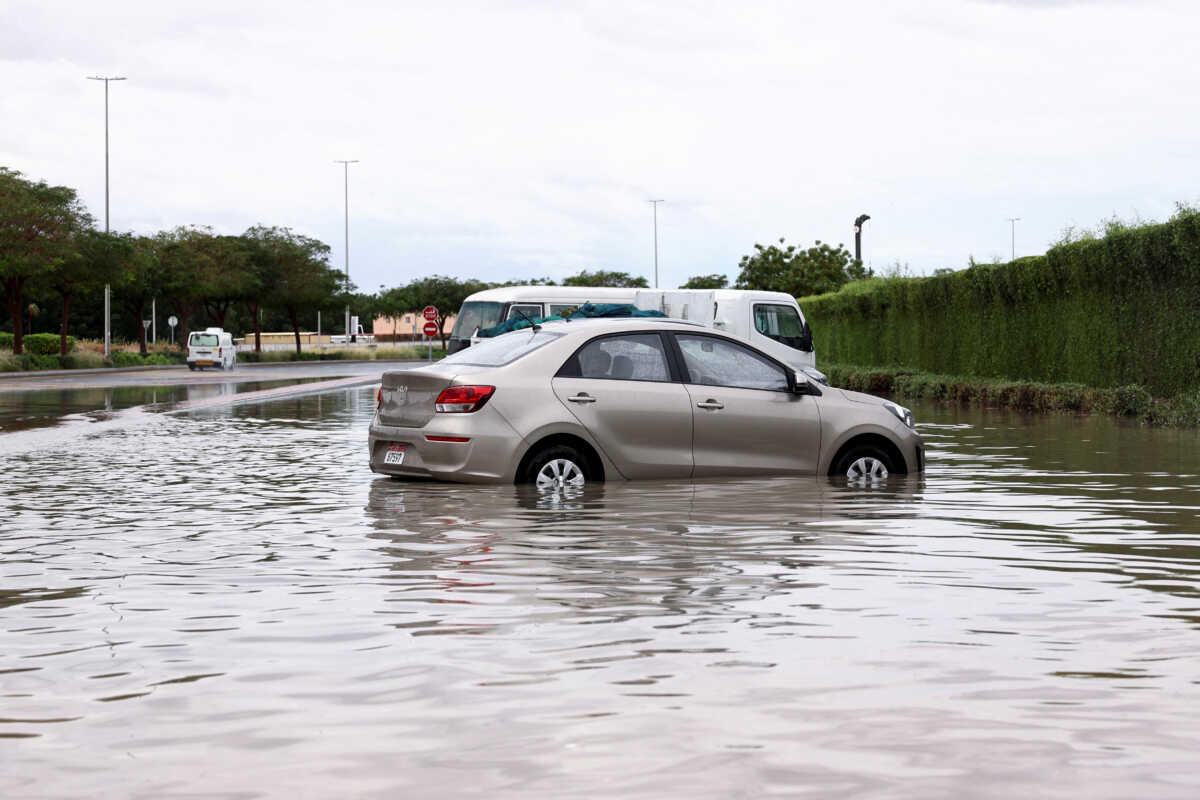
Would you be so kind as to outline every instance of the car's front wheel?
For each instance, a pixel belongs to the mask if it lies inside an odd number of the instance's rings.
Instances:
[[[845,476],[848,480],[874,482],[886,479],[895,469],[891,458],[879,448],[865,445],[851,448],[839,458],[831,473],[837,476]]]
[[[577,450],[569,445],[558,444],[541,451],[528,462],[523,479],[524,483],[532,483],[542,490],[560,489],[567,487],[578,488],[596,479],[586,458]]]

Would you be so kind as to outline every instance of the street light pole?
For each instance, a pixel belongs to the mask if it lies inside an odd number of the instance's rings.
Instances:
[[[1010,253],[1010,261],[1015,260],[1015,222],[1020,220],[1022,218],[1007,218],[1010,222],[1010,228],[1011,240],[1010,244],[1011,248]]]
[[[861,252],[861,236],[863,224],[871,218],[866,214],[861,214],[856,218],[854,223],[855,245],[855,257],[861,266],[862,261]]]
[[[348,301],[350,282],[349,244],[348,229],[348,166],[352,163],[358,163],[358,160],[335,160],[335,163],[343,163],[344,171],[344,207],[345,211],[344,224],[344,263],[346,272],[345,281],[345,287],[347,294],[347,303],[345,307],[345,328],[347,345],[351,342],[350,319],[350,307]]]
[[[127,78],[120,76],[105,77],[97,76],[87,76],[89,80],[103,81],[105,86],[105,233],[109,233],[110,225],[110,207],[109,168],[109,81],[123,81]],[[111,336],[111,286],[107,283],[104,290],[105,300],[104,354],[106,358],[110,356]]]
[[[654,288],[659,288],[658,253],[657,230],[657,205],[665,200],[659,199],[647,201],[652,205],[653,211],[653,218],[654,222],[653,227],[654,257]]]

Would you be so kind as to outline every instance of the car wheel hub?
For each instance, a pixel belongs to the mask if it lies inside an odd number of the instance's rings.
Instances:
[[[851,480],[874,481],[886,479],[889,473],[885,464],[874,457],[864,456],[854,461],[847,470],[847,478]]]
[[[539,489],[557,489],[565,487],[580,487],[584,485],[585,481],[584,475],[578,465],[567,459],[553,459],[545,464],[537,473],[536,484]]]

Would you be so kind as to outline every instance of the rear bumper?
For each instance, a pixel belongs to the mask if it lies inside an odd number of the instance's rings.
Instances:
[[[370,467],[373,472],[399,477],[422,478],[471,483],[510,483],[514,480],[522,442],[518,436],[481,433],[451,414],[444,421],[440,415],[423,428],[382,425],[377,414],[369,427],[368,446]],[[403,465],[385,464],[385,456],[392,443],[406,446]],[[438,441],[437,436],[446,439],[467,439],[468,441]]]

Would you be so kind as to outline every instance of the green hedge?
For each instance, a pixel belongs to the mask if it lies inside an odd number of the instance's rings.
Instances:
[[[0,349],[12,350],[13,345],[14,335],[11,333],[0,331]]]
[[[23,348],[26,353],[37,355],[59,355],[61,343],[59,334],[45,333],[24,335],[23,340]],[[75,348],[76,342],[75,337],[67,336],[67,352],[69,353]]]
[[[1055,246],[1047,254],[998,265],[976,265],[961,271],[935,277],[876,279],[851,284],[836,293],[799,299],[812,324],[819,363],[852,363],[905,367],[931,373],[1106,387],[1139,384],[1157,396],[1172,396],[1200,387],[1200,213],[1182,211],[1169,222],[1135,228],[1114,227],[1105,237]]]

